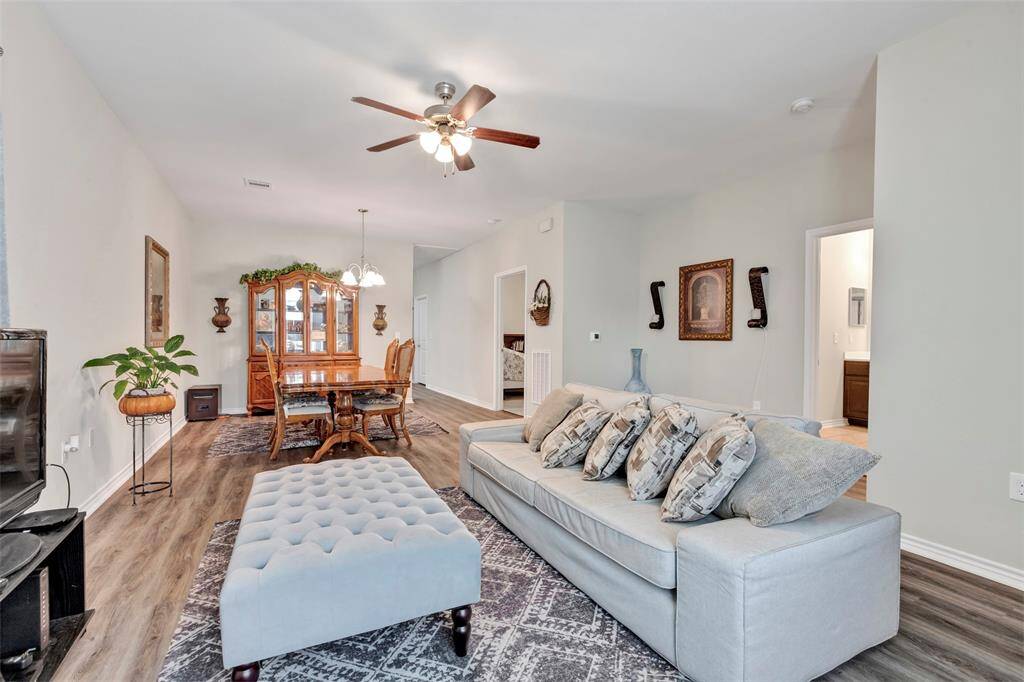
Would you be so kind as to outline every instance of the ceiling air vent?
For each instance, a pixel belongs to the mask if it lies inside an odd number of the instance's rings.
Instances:
[[[243,181],[246,186],[259,189],[271,189],[271,183],[267,181],[260,180],[249,178],[243,178]]]

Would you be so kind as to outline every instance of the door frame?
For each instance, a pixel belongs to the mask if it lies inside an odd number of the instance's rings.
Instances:
[[[814,420],[817,391],[817,370],[820,354],[819,342],[820,308],[820,243],[822,238],[875,228],[874,217],[829,226],[807,229],[805,236],[804,359],[803,417]]]
[[[503,385],[501,349],[503,345],[501,283],[504,278],[522,273],[524,280],[524,297],[523,304],[524,326],[524,364],[523,411],[525,416],[529,382],[530,369],[529,356],[527,350],[529,343],[527,339],[529,302],[531,294],[528,290],[528,281],[527,266],[523,265],[496,273],[494,277],[493,307],[494,313],[492,347],[493,369],[492,373],[493,389],[492,410],[501,412],[503,405]]]
[[[414,298],[413,319],[413,341],[417,344],[416,353],[416,361],[413,368],[414,374],[413,379],[413,383],[420,383],[426,386],[426,368],[427,358],[430,350],[428,345],[424,346],[419,343],[422,336],[428,336],[428,329],[423,329],[422,316],[417,314],[417,306],[422,300],[424,310],[427,310],[429,305],[429,299],[427,295],[421,295]],[[429,326],[429,313],[425,317]],[[421,334],[416,334],[418,329]]]

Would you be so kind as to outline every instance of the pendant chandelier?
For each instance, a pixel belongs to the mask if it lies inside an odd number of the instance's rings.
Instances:
[[[382,286],[386,284],[385,280],[376,267],[366,262],[365,255],[365,216],[369,209],[360,208],[362,231],[362,250],[359,264],[353,263],[344,271],[341,279],[342,283],[348,286],[358,286],[362,288],[369,288],[375,286]]]

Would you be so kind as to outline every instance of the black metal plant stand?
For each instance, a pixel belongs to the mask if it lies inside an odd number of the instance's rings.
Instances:
[[[173,498],[173,421],[171,412],[135,416],[126,416],[126,422],[132,427],[133,439],[133,463],[132,484],[130,488],[132,496],[132,506],[136,504],[136,495],[145,495],[168,490],[169,496]],[[166,423],[168,427],[169,464],[168,481],[146,481],[145,437],[146,425]],[[137,482],[137,452],[141,458],[141,481]],[[141,429],[141,437],[136,436]]]

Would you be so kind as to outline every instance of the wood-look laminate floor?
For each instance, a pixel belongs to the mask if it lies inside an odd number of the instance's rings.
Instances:
[[[821,438],[845,442],[861,448],[868,449],[868,428],[860,426],[849,425],[821,429]],[[867,501],[867,476],[863,476],[846,492],[847,496],[864,501]]]
[[[126,485],[87,520],[87,602],[96,612],[83,638],[77,642],[57,674],[58,680],[153,680],[158,673],[195,570],[215,522],[239,518],[254,473],[299,462],[312,450],[283,450],[277,463],[270,463],[262,453],[209,459],[205,453],[217,433],[218,422],[197,422],[186,425],[175,438],[175,497],[155,495],[132,508]],[[838,680],[912,679],[1023,679],[1024,671],[1024,597],[1021,592],[904,553],[901,632],[896,638],[857,657],[830,675]],[[464,422],[508,417],[415,386],[415,409],[448,429],[447,435],[414,438],[413,447],[394,441],[383,441],[381,451],[407,458],[434,488],[457,484],[458,425]],[[162,451],[146,466],[156,473],[163,465],[167,454]],[[357,450],[340,456],[359,456]]]

